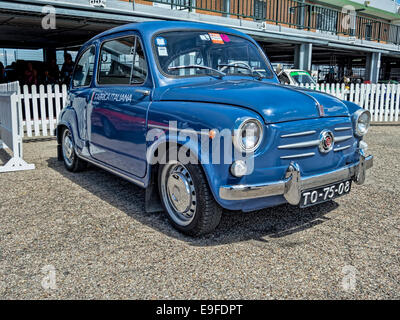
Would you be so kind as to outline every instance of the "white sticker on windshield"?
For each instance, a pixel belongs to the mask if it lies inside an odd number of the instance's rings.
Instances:
[[[156,40],[156,44],[159,46],[166,46],[167,42],[165,38],[161,37],[157,37]]]
[[[168,52],[167,47],[160,47],[162,46],[158,47],[158,52],[159,56],[168,56]]]
[[[210,41],[210,36],[207,34],[202,34],[201,36],[200,34],[200,39],[204,41]]]

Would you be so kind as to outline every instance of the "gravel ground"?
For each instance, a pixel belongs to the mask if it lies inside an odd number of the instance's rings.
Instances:
[[[370,150],[376,157],[374,168],[369,173],[366,186],[354,186],[352,193],[331,203],[303,210],[288,205],[247,214],[226,212],[216,233],[197,239],[183,236],[172,229],[163,213],[150,214],[144,213],[144,190],[95,167],[78,174],[70,174],[56,158],[56,143],[53,139],[28,141],[24,144],[26,161],[36,163],[37,170],[0,175],[0,298],[9,299],[221,299],[400,299],[400,199],[399,126],[374,126],[366,140],[370,145]],[[7,156],[0,150],[0,160]]]

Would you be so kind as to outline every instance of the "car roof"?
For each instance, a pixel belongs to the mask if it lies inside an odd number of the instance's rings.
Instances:
[[[143,36],[150,37],[155,34],[162,31],[170,31],[176,29],[201,30],[210,30],[223,33],[229,33],[244,37],[251,40],[253,39],[251,37],[237,30],[226,27],[211,24],[196,22],[174,21],[149,21],[147,22],[135,23],[123,25],[106,31],[96,36],[87,42],[84,46],[85,46],[100,38],[117,33],[127,31],[135,30],[140,32]]]

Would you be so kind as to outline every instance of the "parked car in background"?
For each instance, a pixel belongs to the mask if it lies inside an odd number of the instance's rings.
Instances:
[[[222,209],[251,211],[287,203],[302,207],[316,205],[349,193],[353,182],[360,184],[364,183],[367,169],[371,168],[373,157],[366,154],[367,146],[363,139],[369,128],[371,115],[357,105],[326,94],[305,89],[281,85],[266,56],[256,42],[249,36],[230,28],[198,23],[164,21],[133,24],[116,28],[98,35],[83,46],[78,56],[72,79],[67,106],[62,110],[57,128],[58,154],[68,170],[75,172],[83,170],[88,162],[101,167],[146,189],[146,207],[150,211],[160,210],[157,204],[161,203],[172,225],[184,233],[195,236],[213,231],[220,222]]]
[[[289,69],[285,69],[287,70],[282,70],[278,75],[279,80],[282,84],[291,85],[309,85],[316,84],[315,80],[314,80],[308,72],[303,70]]]

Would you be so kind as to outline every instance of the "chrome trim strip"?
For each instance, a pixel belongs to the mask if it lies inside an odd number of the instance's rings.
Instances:
[[[222,200],[246,200],[280,195],[284,196],[287,201],[293,205],[297,205],[302,191],[327,185],[342,181],[353,179],[357,184],[363,184],[363,179],[360,180],[360,176],[365,176],[365,171],[369,169],[373,166],[373,156],[364,157],[363,155],[360,155],[360,161],[337,170],[325,174],[315,175],[301,179],[299,167],[295,164],[291,164],[288,169],[284,180],[267,184],[247,185],[239,185],[221,186],[219,190],[219,195]]]
[[[350,139],[354,137],[350,135],[351,136],[347,136],[335,137],[334,139],[335,143],[338,142],[342,142]]]
[[[351,127],[340,127],[333,129],[336,131],[345,131],[350,130],[353,128]]]
[[[282,134],[281,138],[286,138],[295,137],[304,136],[314,134],[317,132],[314,130],[311,131],[308,131],[291,134],[283,135]]]
[[[350,148],[352,146],[349,145],[347,146],[341,147],[334,149],[334,152],[337,152],[346,150]]]
[[[320,144],[320,140],[311,140],[313,141],[309,141],[297,143],[293,144],[285,145],[278,146],[278,149],[286,149],[301,148],[314,146],[318,146]]]
[[[313,152],[311,153],[307,153],[295,155],[285,156],[279,157],[282,159],[291,159],[300,158],[313,156],[316,154]]]
[[[179,132],[195,133],[200,135],[204,135],[209,136],[209,133],[198,131],[197,131],[193,129],[181,129],[173,127],[164,126],[160,125],[148,124],[148,127],[153,128],[164,130],[168,130],[176,132],[181,131]],[[206,129],[209,131],[210,131],[210,129]]]

